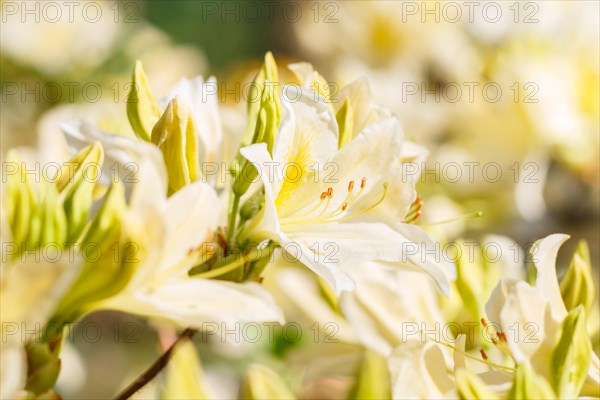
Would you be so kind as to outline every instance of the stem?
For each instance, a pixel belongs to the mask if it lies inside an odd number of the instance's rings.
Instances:
[[[129,398],[153,379],[161,372],[168,363],[174,350],[178,343],[192,338],[197,331],[196,329],[188,328],[183,331],[169,348],[145,371],[134,381],[116,396],[114,400],[125,400]]]
[[[235,243],[232,243],[233,238],[239,205],[240,200],[240,196],[232,192],[233,197],[228,221],[227,238],[227,243],[230,249],[235,248]]]

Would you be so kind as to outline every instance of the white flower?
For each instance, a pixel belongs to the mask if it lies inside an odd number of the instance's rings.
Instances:
[[[505,337],[504,342],[516,363],[530,363],[536,372],[549,380],[550,374],[551,357],[557,341],[559,329],[568,314],[562,298],[556,272],[556,259],[559,248],[570,237],[562,234],[553,234],[537,242],[533,249],[532,254],[537,273],[536,281],[534,287],[521,280],[504,279],[499,282],[486,305],[486,313],[491,323],[495,324],[496,329],[502,331]],[[600,382],[600,362],[594,352],[590,350],[591,360],[584,389],[597,393]]]
[[[434,245],[425,232],[416,226],[401,223],[415,197],[414,180],[406,174],[400,159],[404,147],[403,138],[398,121],[393,118],[383,118],[371,124],[338,151],[338,127],[332,111],[323,98],[304,88],[287,86],[282,101],[285,113],[270,156],[266,144],[256,144],[241,149],[241,153],[258,168],[265,190],[265,205],[262,211],[242,232],[243,237],[258,241],[268,238],[277,242],[286,250],[296,250],[295,257],[325,279],[338,292],[353,289],[354,283],[340,268],[344,263],[377,260],[415,265],[429,273],[444,293],[449,292],[449,280],[454,274],[453,265],[443,265],[419,254],[409,254],[407,249],[416,242],[419,246]]]
[[[66,126],[72,141],[76,145],[94,141],[102,142],[105,150],[105,163],[114,161],[120,170],[124,165],[132,163],[140,168],[131,177],[129,200],[124,226],[133,238],[138,250],[132,255],[140,260],[126,288],[116,295],[92,305],[92,309],[112,309],[170,320],[182,326],[200,326],[204,322],[253,321],[282,321],[281,313],[269,293],[258,284],[253,282],[241,284],[189,277],[186,272],[198,261],[198,250],[204,244],[210,242],[219,222],[221,203],[214,189],[206,183],[198,181],[186,186],[167,199],[166,194],[166,173],[161,154],[157,148],[134,138],[106,134],[89,125],[82,124]]]

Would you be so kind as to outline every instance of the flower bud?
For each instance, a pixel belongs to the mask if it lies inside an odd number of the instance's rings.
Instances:
[[[179,97],[175,97],[169,103],[165,111],[152,130],[151,140],[162,152],[167,171],[169,183],[169,194],[172,194],[186,185],[198,180],[201,175],[199,163],[199,149],[197,129],[190,109]]]
[[[487,387],[483,380],[466,369],[462,368],[457,370],[455,376],[458,393],[460,399],[476,399],[493,400],[499,397]]]
[[[560,283],[561,294],[567,310],[571,310],[579,305],[583,305],[588,314],[594,305],[596,293],[592,275],[591,265],[588,245],[585,240],[581,240],[574,254],[568,269]]]
[[[200,361],[197,355],[197,351],[191,341],[186,340],[178,344],[168,365],[166,371],[166,380],[160,398],[169,399],[196,399],[201,400],[209,398],[204,387],[204,377]]]
[[[58,378],[60,367],[60,359],[50,349],[49,343],[43,342],[27,342],[26,347],[28,369],[27,374],[27,379],[25,389],[37,396],[38,395],[44,393],[53,388]]]
[[[249,366],[242,388],[241,399],[248,400],[271,399],[293,399],[295,398],[279,375],[265,366],[254,364]]]
[[[563,321],[559,331],[557,334],[558,340],[552,352],[550,369],[551,371],[550,379],[553,387],[559,398],[574,398],[578,397],[587,375],[591,359],[591,345],[590,340],[587,334],[584,309],[581,305],[571,310]]]
[[[153,127],[160,117],[160,110],[158,104],[149,87],[146,76],[143,70],[141,62],[137,61],[133,72],[131,89],[128,95],[127,102],[127,112],[128,118],[133,130],[138,137],[146,141],[150,141]]]
[[[514,375],[513,385],[509,392],[507,398],[516,400],[535,399],[555,399],[556,396],[547,381],[542,377],[536,374],[528,363],[517,364]]]
[[[74,320],[87,311],[91,303],[105,299],[121,291],[129,281],[139,261],[139,245],[130,238],[127,231],[125,193],[123,183],[115,182],[107,193],[103,203],[87,228],[81,241],[81,247],[83,254],[83,262],[78,274],[70,288],[62,298],[51,319],[53,326],[61,326]]]
[[[265,55],[264,63],[254,79],[253,83],[250,87],[248,94],[248,117],[247,124],[241,148],[257,142],[251,140],[255,137],[256,127],[258,122],[260,109],[263,108],[263,101],[265,90],[273,101],[273,107],[278,122],[281,114],[281,107],[279,97],[279,89],[277,86],[279,83],[277,66],[275,61],[271,52],[267,52]]]
[[[336,118],[339,128],[339,135],[338,148],[341,148],[353,138],[354,122],[354,115],[352,107],[348,99],[346,99],[341,107],[336,114]]]
[[[88,217],[93,201],[93,195],[96,184],[100,179],[102,165],[104,156],[102,147],[99,143],[95,143],[81,150],[61,171],[60,179],[57,182],[57,187],[61,192],[60,197],[62,205],[64,209],[67,221],[67,242],[73,242],[77,241],[88,221]],[[66,168],[69,166],[74,166],[74,168]]]
[[[385,399],[392,398],[391,393],[391,383],[389,371],[386,359],[374,351],[366,350],[365,354],[354,386],[349,397],[351,399]]]

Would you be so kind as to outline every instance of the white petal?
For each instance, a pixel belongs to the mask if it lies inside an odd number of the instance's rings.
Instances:
[[[423,230],[415,226],[406,226],[401,223],[396,231],[383,223],[329,223],[309,226],[298,225],[292,226],[285,226],[285,232],[291,240],[302,244],[305,248],[310,249],[308,256],[315,263],[319,263],[332,269],[348,263],[352,264],[357,262],[378,260],[416,266],[430,275],[443,293],[448,296],[450,291],[450,279],[454,279],[455,275],[454,265],[444,260],[438,248]]]
[[[256,283],[248,283],[240,284],[217,280],[185,278],[163,283],[159,286],[122,294],[102,304],[103,308],[115,309],[130,313],[169,320],[183,327],[189,326],[202,329],[203,324],[228,324],[238,322],[257,322],[270,321],[283,322],[282,312],[276,304],[268,291]]]
[[[220,211],[220,200],[212,187],[202,181],[197,181],[183,188],[170,197],[166,205],[165,216],[168,231],[164,245],[166,254],[163,259],[163,268],[171,267],[186,257],[189,251],[198,247],[204,242],[209,242],[212,238],[212,234],[218,226]]]
[[[318,254],[314,252],[309,247],[303,240],[294,240],[288,237],[282,232],[279,234],[279,242],[283,250],[287,252],[285,259],[291,262],[299,261],[325,280],[329,284],[336,294],[340,294],[343,290],[353,290],[355,285],[353,281],[339,268],[339,261],[333,253],[332,259],[327,258],[330,254],[324,253]],[[326,242],[324,251],[331,248],[335,251],[335,244],[331,242]]]
[[[445,394],[455,387],[454,382],[449,378],[444,357],[439,345],[431,342],[423,343],[415,341],[410,341],[397,347],[388,360],[393,384],[392,389],[392,398],[397,399],[418,399],[433,398],[437,399],[446,398]]]
[[[153,145],[136,138],[103,132],[86,121],[72,121],[61,125],[72,151],[76,152],[89,145],[98,142],[102,144],[105,156],[102,172],[101,182],[106,185],[110,184],[115,178],[124,183],[130,192],[133,185],[143,186],[138,190],[150,198],[165,198],[167,186],[167,175],[162,155],[158,149]]]
[[[563,302],[556,271],[556,261],[559,250],[561,246],[570,236],[562,234],[552,234],[543,239],[537,241],[533,248],[534,250],[532,254],[533,260],[537,270],[536,285],[550,302],[553,312],[557,318],[562,320],[568,313]]]
[[[261,239],[266,237],[277,238],[280,230],[279,220],[275,204],[275,200],[282,174],[278,164],[274,163],[269,154],[265,142],[241,148],[240,152],[248,161],[252,162],[259,172],[259,176],[264,185],[265,195],[265,204],[261,211],[262,215],[260,225],[253,232],[255,233],[247,232],[248,235],[258,234]]]
[[[323,165],[337,151],[338,141],[338,130],[337,123],[331,109],[322,97],[317,94],[312,90],[295,86],[284,86],[282,99],[283,113],[280,128],[276,136],[273,151],[273,159],[284,164],[295,162],[303,166],[311,167],[315,164]]]

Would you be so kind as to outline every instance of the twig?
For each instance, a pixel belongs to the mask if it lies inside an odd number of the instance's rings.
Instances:
[[[127,387],[116,396],[114,400],[125,400],[130,398],[135,393],[156,377],[168,363],[177,344],[187,339],[191,339],[197,331],[196,329],[188,328],[183,331],[168,349],[143,373]]]

